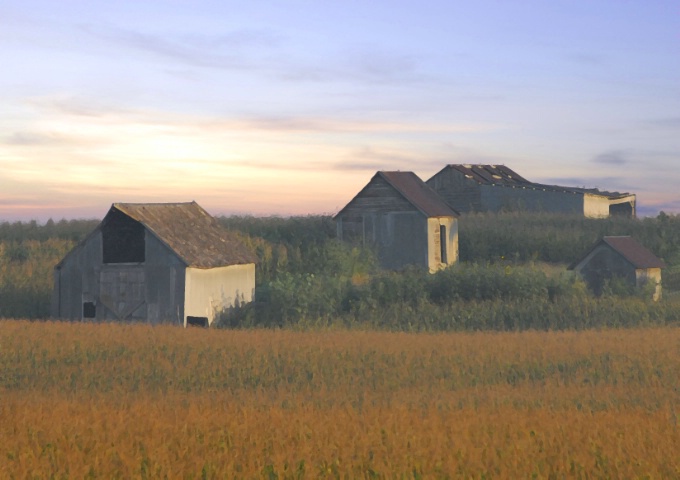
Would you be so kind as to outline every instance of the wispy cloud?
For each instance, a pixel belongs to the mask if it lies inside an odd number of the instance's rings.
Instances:
[[[53,133],[47,133],[27,131],[22,131],[20,132],[15,132],[0,140],[0,144],[15,146],[47,146],[62,145],[71,143],[71,139],[62,135]]]
[[[629,162],[628,155],[626,152],[619,150],[612,150],[599,154],[592,158],[592,162],[594,163],[610,165],[624,165]]]
[[[384,84],[406,84],[432,80],[421,71],[422,56],[401,52],[395,52],[362,46],[358,49],[346,52],[343,60],[338,65],[348,79],[354,79],[365,83]]]
[[[672,129],[680,129],[680,117],[668,117],[662,118],[652,120],[647,123],[652,126],[665,128]]]
[[[41,116],[48,114],[61,116],[61,120],[68,120],[63,117],[87,117],[83,120],[92,121],[140,121],[146,114],[143,110],[123,108],[110,102],[106,102],[88,97],[73,95],[56,94],[56,95],[43,96],[30,98],[25,100],[26,104],[38,111]]]
[[[358,133],[365,132],[404,133],[408,132],[453,133],[472,133],[485,132],[502,129],[500,125],[476,123],[440,123],[424,122],[366,120],[351,118],[313,117],[304,116],[249,116],[206,122],[215,126],[253,130],[295,132],[337,132]]]
[[[194,34],[184,34],[164,35],[147,33],[130,29],[98,25],[84,25],[80,28],[92,37],[108,41],[116,45],[147,53],[193,66],[226,69],[253,69],[258,64],[243,52],[247,49],[252,55],[252,48],[274,48],[280,43],[280,37],[271,31],[259,30],[239,30],[216,36]]]
[[[603,66],[606,62],[606,56],[587,52],[574,52],[566,55],[567,60],[571,61],[571,62],[585,66]]]
[[[382,170],[427,171],[433,168],[440,167],[446,164],[445,159],[439,156],[431,156],[421,153],[405,153],[402,151],[398,151],[386,149],[377,149],[373,147],[367,146],[361,149],[351,152],[339,161],[335,162],[332,166],[333,169],[343,171],[364,171],[368,172]]]
[[[421,65],[422,57],[408,53],[379,50],[367,48],[360,50],[350,49],[338,52],[330,52],[326,58],[313,61],[300,59],[290,56],[276,68],[273,72],[277,79],[292,82],[333,83],[353,83],[372,86],[389,85],[399,85],[403,86],[426,83],[431,84],[443,81],[422,71]]]
[[[176,34],[161,34],[111,26],[87,24],[80,27],[87,35],[110,43],[115,47],[121,47],[147,54],[188,66],[228,70],[257,72],[268,78],[285,81],[322,83],[335,82],[356,82],[366,84],[404,84],[437,80],[421,71],[422,56],[406,52],[394,51],[363,45],[359,47],[346,47],[315,58],[302,56],[298,50],[289,50],[284,36],[274,31],[251,29],[237,30],[220,35]]]
[[[481,133],[503,130],[509,128],[501,124],[477,122],[439,122],[416,120],[374,120],[358,118],[358,113],[354,116],[292,114],[265,115],[247,114],[224,116],[205,114],[197,115],[161,110],[125,108],[84,97],[60,96],[38,97],[27,101],[42,115],[55,115],[54,121],[55,125],[66,125],[75,121],[84,122],[92,126],[101,125],[143,125],[178,128],[193,132],[226,130],[235,131],[301,133]]]

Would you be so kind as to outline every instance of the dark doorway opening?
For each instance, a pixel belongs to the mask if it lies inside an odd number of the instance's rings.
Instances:
[[[623,203],[610,205],[609,212],[611,216],[619,216],[630,217],[634,216],[633,206],[630,202]]]
[[[187,316],[187,327],[197,327],[206,328],[209,326],[209,322],[207,317]]]

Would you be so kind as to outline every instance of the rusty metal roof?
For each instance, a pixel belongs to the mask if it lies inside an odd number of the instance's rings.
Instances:
[[[445,203],[445,201],[429,186],[418,177],[415,173],[408,171],[380,171],[376,173],[386,181],[427,217],[448,217],[446,216],[459,217],[458,213]]]
[[[207,268],[241,264],[256,263],[256,257],[234,233],[227,230],[194,201],[186,203],[114,203],[111,208],[116,209],[145,226],[148,230],[171,249],[190,267]]]
[[[602,191],[596,188],[566,187],[562,186],[542,184],[529,181],[518,174],[511,169],[503,165],[489,165],[451,164],[444,167],[456,170],[479,184],[519,188],[529,188],[539,190],[577,194],[589,194],[602,196],[613,200],[630,196],[630,193],[626,193]]]
[[[636,268],[665,268],[665,263],[646,248],[630,236],[604,236],[600,243],[605,243],[622,256]]]
[[[531,183],[509,168],[502,165],[473,165],[452,164],[445,168],[450,168],[458,171],[467,177],[481,184],[523,185],[526,185]]]

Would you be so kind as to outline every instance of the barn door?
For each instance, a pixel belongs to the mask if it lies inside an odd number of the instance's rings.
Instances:
[[[143,269],[130,269],[112,268],[102,270],[100,274],[100,296],[99,301],[117,320],[126,320],[134,318],[141,319],[146,318],[145,303],[145,277]]]

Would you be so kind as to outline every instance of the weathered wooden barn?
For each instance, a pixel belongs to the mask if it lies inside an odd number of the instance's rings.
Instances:
[[[549,185],[530,182],[506,166],[498,165],[457,165],[447,165],[426,182],[451,206],[459,212],[481,212],[518,211],[578,214],[593,218],[604,218],[613,215],[621,215],[631,217],[636,216],[636,196],[630,193],[608,192],[595,189]]]
[[[449,206],[413,172],[378,171],[369,182],[335,217],[338,238],[345,241],[356,242],[376,248],[381,267],[389,269],[400,269],[410,264],[426,268],[431,272],[456,262],[458,258],[458,232],[457,213]]]
[[[184,203],[142,204],[114,203],[101,223],[55,267],[52,312],[53,318],[131,321],[145,321],[150,323],[199,324],[207,325],[213,322],[216,313],[220,310],[251,301],[254,295],[256,258],[235,235],[221,227],[216,220],[195,202]]]
[[[640,289],[650,284],[654,286],[652,294],[654,301],[661,298],[661,269],[666,267],[664,262],[630,236],[605,236],[579,260],[568,267],[581,274],[588,285],[597,295],[601,294],[606,281],[616,277],[621,278],[630,285]]]

